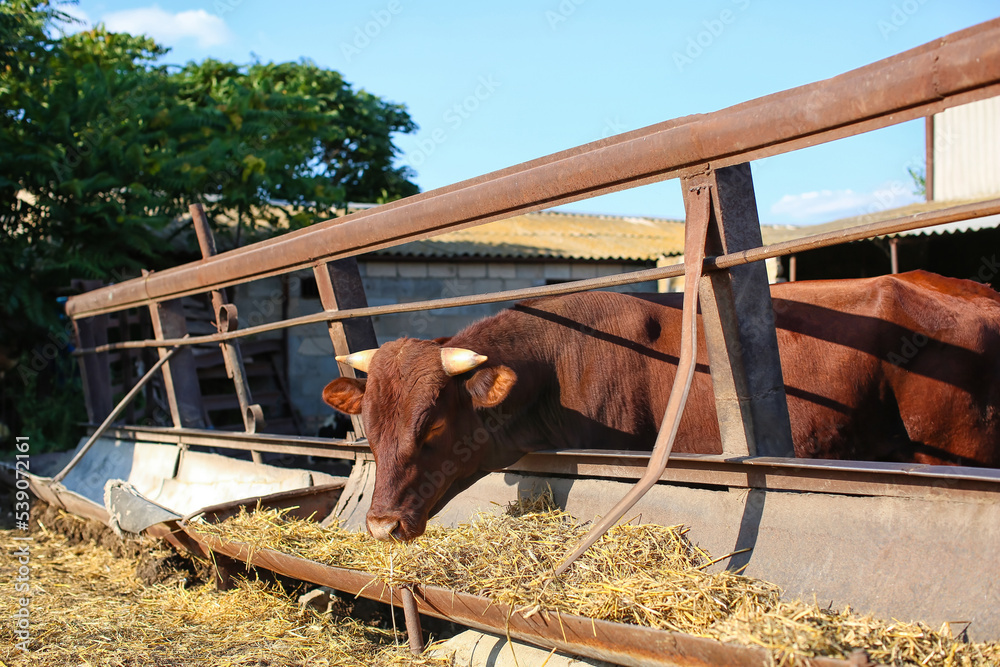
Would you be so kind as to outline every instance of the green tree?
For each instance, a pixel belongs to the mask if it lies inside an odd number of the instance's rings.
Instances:
[[[169,102],[177,97],[165,70],[153,62],[166,51],[147,38],[95,30],[59,37],[52,22],[64,16],[44,2],[17,0],[2,5],[4,67],[0,72],[0,98],[4,116],[0,128],[0,244],[0,347],[7,369],[4,395],[14,399],[15,412],[22,418],[18,433],[40,440],[74,440],[69,434],[84,417],[74,362],[68,353],[65,319],[55,298],[66,290],[72,278],[114,279],[156,263],[156,232],[182,212],[186,194],[178,159],[178,138],[192,121],[190,109]]]
[[[209,138],[198,158],[199,191],[212,216],[235,216],[237,246],[242,228],[270,222],[269,229],[304,226],[351,201],[384,202],[418,192],[406,168],[392,166],[398,151],[392,141],[392,133],[412,131],[416,128],[403,106],[386,102],[364,91],[354,91],[337,72],[321,68],[307,60],[297,63],[257,63],[244,67],[212,60],[189,64],[171,78],[179,85],[182,102],[210,111],[206,134]]]
[[[351,88],[340,75],[309,62],[239,66],[212,60],[170,71],[159,62],[167,50],[148,37],[110,32],[101,27],[65,36],[56,24],[69,18],[48,0],[0,0],[0,373],[4,373],[4,396],[15,395],[21,417],[57,413],[43,404],[25,408],[25,400],[66,401],[61,392],[73,392],[72,406],[82,406],[70,358],[64,354],[41,371],[27,363],[39,341],[64,340],[66,323],[56,299],[74,278],[116,280],[178,261],[164,252],[173,236],[184,230],[176,224],[191,202],[204,201],[214,217],[234,219],[238,245],[240,229],[256,229],[259,220],[270,234],[331,217],[331,209],[349,201],[386,201],[417,192],[405,169],[392,166],[396,153],[391,134],[415,129],[404,107]],[[70,423],[81,413],[61,410]]]

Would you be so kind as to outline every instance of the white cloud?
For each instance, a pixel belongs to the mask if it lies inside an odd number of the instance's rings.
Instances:
[[[912,193],[912,184],[908,186],[896,180],[868,193],[856,192],[850,189],[813,191],[793,195],[787,194],[770,207],[770,213],[786,222],[804,224],[826,222],[845,217],[860,215],[903,206],[919,201],[919,197]]]
[[[199,47],[205,48],[223,44],[230,40],[232,34],[223,19],[202,9],[184,11],[172,14],[155,5],[149,7],[118,11],[104,15],[103,22],[110,31],[150,35],[163,45],[172,46],[181,40],[195,39]]]

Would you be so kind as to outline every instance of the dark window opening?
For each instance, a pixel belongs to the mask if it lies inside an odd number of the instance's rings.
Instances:
[[[304,299],[320,299],[317,283],[314,277],[300,278],[300,297]]]

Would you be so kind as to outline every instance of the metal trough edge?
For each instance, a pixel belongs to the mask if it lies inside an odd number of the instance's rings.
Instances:
[[[417,586],[413,593],[420,613],[543,647],[632,667],[717,667],[723,665],[742,667],[765,667],[773,664],[770,653],[762,648],[744,647],[686,634],[587,618],[568,614],[538,613],[527,617],[507,605],[497,604],[486,598],[433,586]],[[267,549],[257,549],[243,542],[225,542],[214,536],[200,533],[191,525],[184,527],[184,533],[207,550],[286,576],[389,604],[403,606],[400,595],[372,574],[323,564]],[[798,664],[808,667],[848,667],[852,665],[876,666],[872,663],[820,657],[799,659]]]

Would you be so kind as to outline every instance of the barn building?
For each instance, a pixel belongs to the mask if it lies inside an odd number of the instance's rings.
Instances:
[[[783,273],[791,280],[865,277],[918,269],[990,284],[995,289],[1000,288],[1000,216],[986,216],[863,241],[810,251],[783,258]],[[865,214],[810,227],[792,228],[774,235],[775,240],[787,240],[809,234],[833,231],[863,224],[1000,197],[1000,96],[947,109],[926,119],[926,201],[898,208],[875,205]]]

